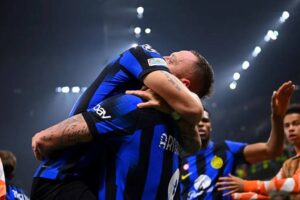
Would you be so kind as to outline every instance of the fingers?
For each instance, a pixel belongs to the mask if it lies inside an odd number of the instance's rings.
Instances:
[[[146,101],[148,102],[144,102],[137,104],[138,109],[139,108],[153,108],[158,106],[157,102],[151,101]]]
[[[281,85],[277,91],[280,92],[282,92],[292,85],[292,81],[289,81],[285,82]]]
[[[37,160],[42,160],[43,158],[42,154],[40,153],[39,149],[34,146],[32,148],[34,155]]]
[[[296,88],[297,87],[293,84],[285,91],[287,96],[288,96],[288,98],[292,95]]]
[[[237,189],[237,187],[233,185],[229,186],[224,186],[220,187],[217,189],[218,191],[227,190],[233,190]]]
[[[223,195],[223,196],[227,196],[232,194],[239,191],[237,190],[239,189],[236,189],[232,190],[224,194]]]
[[[128,90],[124,93],[134,95],[141,97],[142,99],[146,99],[147,100],[151,99],[151,96],[148,92],[139,90]]]
[[[221,186],[225,186],[234,185],[235,183],[232,177],[221,177],[218,179],[218,183],[217,181],[216,186],[219,186],[217,187]]]
[[[273,93],[271,99],[271,105],[273,109],[274,107],[275,106],[277,102],[276,103],[277,98],[276,100],[276,93],[277,95],[276,91],[273,91]]]
[[[230,177],[220,177],[219,180],[222,181],[231,181],[233,179]]]
[[[283,83],[277,91],[277,93],[281,95],[288,96],[288,97],[291,96],[291,95],[295,89],[295,85],[291,83],[293,82],[292,81],[288,81],[288,82]]]

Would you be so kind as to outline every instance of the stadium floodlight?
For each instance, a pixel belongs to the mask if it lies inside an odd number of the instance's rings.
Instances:
[[[240,73],[236,72],[233,74],[233,79],[235,80],[239,80],[240,78]]]
[[[72,93],[79,93],[80,91],[80,87],[76,86],[72,87],[72,91],[71,89]]]
[[[134,29],[134,33],[137,35],[139,35],[141,32],[141,28],[139,27],[135,27]]]
[[[288,19],[290,15],[288,11],[284,11],[282,14],[282,15],[279,20],[282,24],[283,23]]]
[[[144,8],[141,6],[137,8],[137,13],[138,15],[142,15],[144,12]]]
[[[70,88],[67,86],[65,86],[61,88],[61,92],[64,93],[69,93],[70,92]]]
[[[231,90],[232,90],[236,89],[237,85],[237,83],[238,82],[234,81],[232,82],[231,82],[229,86]]]
[[[256,46],[252,53],[252,56],[255,57],[261,52],[261,48],[262,47]]]
[[[140,7],[137,8],[137,16],[139,19],[143,18],[144,8],[140,6]]]
[[[145,31],[146,34],[150,34],[151,33],[151,29],[150,28],[146,28]]]
[[[248,61],[244,61],[242,65],[242,69],[245,70],[247,70],[249,68],[250,64]]]
[[[61,93],[62,92],[62,88],[60,87],[56,87],[55,91],[58,93]]]

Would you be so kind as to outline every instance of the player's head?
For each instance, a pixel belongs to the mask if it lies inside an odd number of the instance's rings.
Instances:
[[[288,141],[294,145],[300,150],[300,104],[292,104],[294,105],[290,105],[289,108],[288,108],[284,118],[284,131]]]
[[[204,57],[196,51],[192,50],[190,51],[184,50],[182,51],[174,52],[169,56],[164,57],[171,72],[173,74],[179,78],[191,91],[197,94],[201,98],[210,95],[212,89],[212,85],[214,80],[214,75],[212,67]]]
[[[198,132],[200,136],[202,142],[202,146],[205,147],[206,147],[211,137],[211,131],[212,129],[210,117],[210,113],[205,109],[204,110],[201,121],[198,124],[197,129],[198,127]]]
[[[10,151],[6,151],[2,150],[1,152],[0,150],[0,157],[2,161],[4,170],[5,177],[8,179],[12,179],[14,177],[14,173],[16,166],[16,159],[15,155],[11,152]]]

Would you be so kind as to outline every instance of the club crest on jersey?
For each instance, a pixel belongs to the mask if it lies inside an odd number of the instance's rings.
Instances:
[[[162,58],[150,58],[148,59],[147,59],[149,67],[150,66],[163,66],[167,67],[167,65],[166,61]]]
[[[106,110],[103,108],[102,108],[100,104],[97,104],[93,109],[96,113],[96,114],[102,118],[103,119],[110,119],[111,117],[112,116],[106,115]]]
[[[223,165],[223,161],[221,157],[216,156],[215,155],[211,161],[211,166],[216,169],[220,169]]]

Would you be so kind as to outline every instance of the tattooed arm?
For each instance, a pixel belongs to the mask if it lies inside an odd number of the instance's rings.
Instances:
[[[54,151],[70,146],[75,145],[79,143],[88,142],[92,140],[92,135],[89,130],[87,125],[82,115],[83,114],[78,114],[58,123],[55,125],[44,130],[39,132],[33,136],[32,141],[32,149],[37,160],[42,160],[44,156],[48,156]]]
[[[173,75],[167,72],[158,70],[150,73],[144,78],[144,84],[156,93],[165,100],[170,107],[177,113],[187,122],[195,126],[200,120],[202,116],[203,107],[199,98],[191,92],[188,89],[180,80]]]

